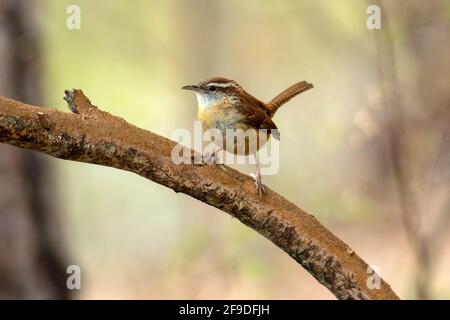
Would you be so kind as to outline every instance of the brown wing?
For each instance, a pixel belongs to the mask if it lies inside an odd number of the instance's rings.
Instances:
[[[280,135],[277,127],[270,117],[266,112],[267,111],[264,105],[264,103],[255,98],[244,95],[241,98],[242,100],[239,107],[241,112],[245,115],[245,120],[247,124],[256,129],[266,129],[274,138],[278,140],[280,139]]]

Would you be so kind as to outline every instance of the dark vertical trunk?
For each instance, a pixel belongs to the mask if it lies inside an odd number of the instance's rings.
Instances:
[[[57,238],[56,207],[51,172],[46,159],[35,153],[14,148],[0,144],[0,298],[68,298],[66,283],[65,267],[61,258],[61,249],[56,246],[61,243]],[[39,34],[35,19],[36,3],[32,1],[7,0],[0,3],[0,95],[39,105],[42,101],[41,63],[39,45]]]

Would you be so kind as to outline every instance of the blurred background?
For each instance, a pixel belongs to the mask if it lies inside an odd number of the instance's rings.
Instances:
[[[176,128],[192,129],[196,113],[195,96],[179,88],[217,74],[236,80],[248,91],[266,102],[295,81],[307,80],[316,86],[279,110],[274,119],[282,133],[280,168],[278,175],[264,177],[265,184],[312,214],[370,264],[378,267],[382,276],[402,298],[427,299],[450,298],[450,136],[450,1],[441,0],[358,1],[348,0],[220,1],[194,0],[110,1],[52,0],[28,1],[0,0],[0,95],[37,105],[48,106],[68,111],[62,97],[65,89],[81,88],[95,105],[138,126],[168,137]],[[143,299],[335,299],[332,295],[292,259],[260,235],[216,209],[127,172],[61,160],[0,145],[0,298],[10,298]],[[82,273],[82,290],[66,289],[66,267],[72,264],[80,266]],[[381,7],[381,30],[368,30],[366,23],[370,3]],[[78,5],[81,10],[81,29],[70,30],[66,26],[68,5]]]

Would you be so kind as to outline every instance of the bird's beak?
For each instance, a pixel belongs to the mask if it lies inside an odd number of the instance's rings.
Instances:
[[[186,85],[188,86],[183,86],[182,89],[189,90],[198,91],[202,89],[197,85]]]

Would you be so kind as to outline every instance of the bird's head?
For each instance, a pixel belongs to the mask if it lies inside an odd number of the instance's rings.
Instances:
[[[243,92],[242,88],[233,80],[228,79],[220,77],[215,77],[203,81],[195,85],[189,85],[182,87],[182,89],[189,90],[193,90],[196,94],[199,106],[201,108],[212,106],[220,102],[228,100],[230,102],[236,101],[239,99],[239,95]]]

